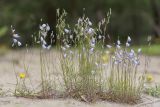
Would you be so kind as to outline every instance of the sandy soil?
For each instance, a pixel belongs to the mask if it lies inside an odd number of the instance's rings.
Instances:
[[[0,98],[0,107],[45,107],[58,107],[56,106],[63,107],[129,107],[132,105],[112,103],[105,101],[96,101],[98,102],[92,104],[88,104],[84,102],[77,101],[73,99],[48,99],[44,100],[20,98],[13,97],[13,93],[12,92],[14,91],[16,80],[15,75],[13,71],[13,66],[12,62],[14,61],[16,65],[15,66],[15,70],[18,71],[23,71],[23,60],[25,52],[23,51],[15,52],[11,51],[6,54],[2,56],[0,56],[0,88],[4,89],[2,90],[6,92],[7,92],[7,96],[1,97]],[[26,59],[24,63],[28,64],[29,62],[30,69],[29,67],[30,76],[29,74],[30,77],[31,75],[33,84],[35,84],[39,82],[40,80],[40,75],[37,75],[40,73],[39,60],[39,55],[37,50],[34,50],[33,54],[27,54]],[[156,56],[152,57],[150,57],[149,64],[148,72],[152,73],[154,77],[154,82],[159,83],[160,83],[160,57]],[[141,104],[135,105],[133,106],[144,107],[160,107],[160,103],[159,99],[153,98],[149,96],[144,95],[143,100],[145,101]],[[50,57],[54,57],[54,60],[50,60],[52,63],[57,64],[58,64],[58,58],[56,50],[52,56]],[[60,75],[59,71],[58,73],[56,68],[55,70],[52,75],[53,75],[56,77],[58,77]],[[138,70],[143,70],[143,67],[142,67]],[[50,66],[53,67],[53,66],[54,65]]]

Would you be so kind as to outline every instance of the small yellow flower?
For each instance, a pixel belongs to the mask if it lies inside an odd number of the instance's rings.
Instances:
[[[109,59],[109,58],[108,54],[106,54],[102,56],[102,61],[105,63],[107,63]]]
[[[152,82],[153,80],[153,76],[151,74],[147,74],[146,77],[146,81],[148,82]]]
[[[24,73],[19,73],[19,77],[22,79],[24,79],[26,76],[26,74]]]

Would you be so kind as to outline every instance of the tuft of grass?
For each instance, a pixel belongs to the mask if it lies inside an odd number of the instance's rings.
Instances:
[[[145,88],[144,92],[149,95],[155,97],[160,98],[160,85],[156,85],[153,87],[154,86]]]
[[[111,55],[110,65],[110,69],[106,72],[109,72],[108,82],[108,91],[106,97],[109,100],[120,102],[131,103],[135,103],[141,98],[141,94],[143,89],[145,72],[145,71],[140,73],[139,74],[137,70],[140,64],[140,54],[141,50],[139,49],[137,53],[134,49],[129,49],[128,46],[124,47],[120,47],[120,43],[117,42],[116,50],[113,52],[115,53]],[[130,43],[128,41],[128,39],[126,43]]]
[[[84,16],[83,17],[78,19],[78,23],[76,25],[75,23],[74,32],[76,36],[77,37],[72,37],[73,33],[66,23],[64,25],[65,20],[60,15],[59,19],[60,18],[58,22],[62,22],[63,23],[58,23],[56,27],[57,27],[58,35],[63,34],[63,39],[61,43],[61,51],[60,62],[62,71],[65,90],[67,94],[68,95],[74,98],[77,98],[87,102],[91,102],[97,100],[98,96],[98,92],[99,93],[102,91],[103,87],[103,83],[102,76],[104,67],[101,56],[102,57],[104,53],[104,51],[97,51],[97,47],[99,42],[103,42],[104,36],[98,37],[101,39],[97,40],[96,38],[96,34],[99,33],[104,33],[101,31],[103,31],[100,27],[108,23],[104,19],[103,21],[103,25],[100,21],[99,26],[99,28],[93,28],[90,19]],[[74,44],[74,48],[76,48],[73,52],[71,48],[72,43]],[[107,61],[108,57],[103,57],[103,61]],[[59,29],[62,27],[64,29]],[[62,13],[63,17],[64,13]],[[102,44],[101,47],[102,49]]]
[[[33,57],[33,53],[32,49],[29,48],[27,44],[25,44],[21,43],[20,38],[21,38],[16,32],[15,34],[15,30],[11,25],[12,31],[12,38],[13,42],[12,47],[14,47],[14,49],[19,48],[22,46],[24,46],[25,50],[21,53],[18,55],[22,58],[17,60],[20,62],[18,63],[16,63],[18,62],[13,60],[13,66],[16,79],[16,86],[15,90],[14,95],[20,97],[39,98],[43,99],[44,98],[52,98],[55,86],[55,82],[53,77],[51,77],[52,72],[56,69],[51,69],[54,65],[53,61],[54,61],[52,54],[50,51],[51,45],[48,45],[46,41],[46,36],[50,35],[52,40],[53,33],[52,33],[49,35],[48,32],[50,29],[49,25],[47,24],[41,24],[40,27],[38,38],[33,36],[32,35],[32,39],[34,39],[34,43],[32,44],[40,44],[41,47],[42,45],[42,50],[40,47],[39,59],[40,57],[40,66],[41,68],[40,73],[41,77],[41,81],[40,85],[33,85],[32,82],[30,75],[29,75],[31,71],[30,67],[32,63],[31,62],[31,61]],[[21,71],[17,71],[17,65],[21,64],[22,64]],[[40,87],[40,91],[34,89],[39,89]],[[28,54],[32,54],[30,55],[28,57]],[[14,56],[11,57],[14,59]],[[51,43],[52,45],[52,42]]]

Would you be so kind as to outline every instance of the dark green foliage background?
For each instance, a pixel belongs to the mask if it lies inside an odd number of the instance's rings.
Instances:
[[[160,36],[155,29],[155,25],[156,27],[157,25],[160,30],[160,23],[155,21],[157,19],[160,21],[159,17],[155,15],[152,2],[155,1],[156,7],[160,7],[160,0],[0,0],[0,43],[6,43],[10,41],[8,40],[11,36],[10,27],[12,24],[16,29],[16,31],[20,33],[20,35],[24,37],[24,42],[27,41],[31,42],[31,34],[37,34],[39,24],[41,23],[40,20],[42,18],[44,23],[47,22],[55,32],[56,16],[56,10],[57,8],[64,9],[68,12],[68,23],[72,24],[76,22],[77,18],[83,14],[84,10],[83,8],[85,8],[85,13],[95,24],[103,18],[104,18],[106,14],[110,7],[112,10],[112,14],[110,23],[108,26],[108,34],[110,34],[112,38],[118,39],[116,38],[118,37],[123,40],[124,40],[125,37],[129,35],[136,40],[136,43],[141,43],[144,38],[149,35],[153,35],[156,39]],[[159,15],[160,13],[160,8],[159,10],[157,8]]]

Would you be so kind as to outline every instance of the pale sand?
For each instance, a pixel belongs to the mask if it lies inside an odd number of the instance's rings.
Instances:
[[[33,99],[19,98],[13,97],[12,93],[14,90],[16,81],[14,72],[13,71],[13,67],[11,62],[13,61],[17,63],[16,66],[16,70],[21,71],[23,71],[23,65],[22,60],[24,52],[22,51],[18,52],[11,52],[11,51],[6,54],[2,56],[0,56],[0,87],[2,87],[3,91],[10,91],[6,93],[9,96],[1,97],[0,100],[0,107],[129,107],[132,105],[112,103],[105,101],[97,101],[96,103],[90,104],[72,99],[50,99],[40,100],[36,99],[32,100]],[[39,76],[40,71],[39,62],[39,52],[36,50],[34,50],[34,53],[32,57],[31,58],[31,54],[28,54],[26,59],[26,63],[28,63],[29,62],[31,67],[29,69],[30,77],[31,75],[32,79],[33,84],[39,83],[40,79],[40,74]],[[151,61],[149,66],[148,71],[153,74],[155,82],[160,83],[160,57],[156,56],[154,57],[150,57]],[[159,99],[154,98],[146,96],[144,98],[144,103],[150,103],[152,104],[143,105],[141,104],[135,105],[133,106],[150,107],[160,107],[160,102],[158,101]],[[50,61],[56,64],[58,63],[58,58],[57,53],[55,50],[53,57],[55,57],[55,58],[54,62],[53,60]],[[57,77],[62,74],[55,70],[53,73],[54,76]],[[139,69],[141,70],[144,68],[143,67]],[[12,57],[12,56],[14,56],[13,60]]]

